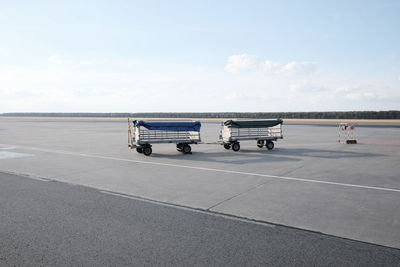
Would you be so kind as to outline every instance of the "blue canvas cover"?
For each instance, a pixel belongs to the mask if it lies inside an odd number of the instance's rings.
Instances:
[[[156,130],[177,131],[194,131],[198,132],[200,131],[201,125],[200,121],[187,122],[179,121],[166,121],[162,122],[162,121],[158,122],[152,121],[141,121],[143,120],[135,121],[137,120],[133,121],[134,126],[142,126],[149,130]]]

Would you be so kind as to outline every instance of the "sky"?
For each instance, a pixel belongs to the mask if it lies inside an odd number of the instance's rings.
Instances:
[[[400,110],[400,1],[381,0],[345,1],[251,1],[220,1],[124,1],[120,0],[106,1],[43,0],[31,1],[0,1],[0,112],[235,112],[347,111],[360,110]]]

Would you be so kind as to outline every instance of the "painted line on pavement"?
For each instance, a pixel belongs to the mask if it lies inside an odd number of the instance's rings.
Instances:
[[[193,166],[172,164],[170,163],[153,162],[147,161],[135,160],[122,158],[106,156],[78,153],[68,151],[47,149],[32,147],[23,146],[19,148],[44,152],[54,153],[67,155],[74,156],[78,156],[90,158],[94,158],[110,160],[130,162],[143,164],[163,166],[198,170],[234,174],[262,177],[282,180],[303,182],[320,184],[333,185],[339,186],[374,190],[400,193],[400,189],[383,187],[361,185],[335,182],[326,181],[293,177],[271,175],[230,170],[219,169]]]

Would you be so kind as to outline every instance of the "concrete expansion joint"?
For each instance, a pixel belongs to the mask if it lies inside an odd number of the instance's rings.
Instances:
[[[207,209],[199,208],[171,203],[142,197],[138,196],[131,195],[104,190],[97,190],[104,194],[135,200],[158,205],[184,210],[199,213],[214,216],[225,218],[232,220],[255,224],[275,228],[276,226],[275,224],[260,220],[257,220],[249,218],[221,212],[219,212]],[[97,189],[92,187],[88,188]],[[78,186],[78,184],[72,184]]]
[[[35,175],[32,174],[15,171],[0,170],[0,173],[11,174],[11,175],[20,176],[31,179],[38,180],[46,182],[57,181],[51,178]]]
[[[298,170],[303,168],[304,166],[304,164],[301,165],[301,166],[293,168],[292,170],[287,171],[280,174],[279,176],[286,176]]]
[[[228,198],[213,205],[206,209],[206,210],[210,210],[220,205],[229,201],[242,195],[247,194],[247,193],[256,189],[272,181],[270,180],[268,180],[261,183],[250,188],[249,189],[242,192],[234,195]]]

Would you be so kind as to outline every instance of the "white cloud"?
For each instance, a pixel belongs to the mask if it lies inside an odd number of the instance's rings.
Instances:
[[[257,56],[246,54],[236,54],[238,55],[233,55],[228,58],[228,63],[225,67],[225,71],[236,74],[247,71],[251,71],[267,73],[284,74],[309,74],[316,71],[317,67],[317,63],[306,61],[298,62],[294,61],[286,63],[281,63],[281,62],[266,60],[268,61],[261,61]]]
[[[377,94],[372,92],[366,92],[362,95],[364,95],[364,97],[371,98],[376,98],[381,97]]]
[[[48,57],[48,61],[51,61],[49,62],[57,64],[61,64],[65,63],[65,62],[60,55],[56,54],[54,54]]]
[[[370,84],[356,84],[354,85],[346,85],[335,88],[332,90],[338,97],[354,101],[367,101],[380,99],[384,99],[385,95],[379,92],[382,88],[386,87],[382,85],[379,86]]]
[[[47,62],[54,65],[54,64],[64,68],[82,68],[91,67],[95,65],[107,64],[107,60],[93,59],[77,60],[65,59],[62,55],[58,54],[53,54],[46,58]]]
[[[400,89],[396,78],[390,81],[381,76],[349,78],[339,74],[333,75],[318,71],[311,75],[291,74],[302,72],[312,72],[313,68],[306,61],[281,63],[274,61],[262,61],[251,55],[237,55],[230,60],[230,70],[252,72],[256,75],[232,75],[203,66],[158,64],[129,61],[117,61],[107,60],[99,61],[81,58],[69,59],[56,54],[46,58],[48,63],[30,67],[0,66],[0,112],[25,111],[105,112],[166,111],[239,111],[287,111],[334,110],[399,109]],[[82,62],[89,62],[85,66]]]
[[[267,72],[276,73],[281,71],[283,66],[281,63],[272,61],[265,61],[265,62],[261,64],[261,69],[265,72]]]
[[[308,62],[306,61],[302,62],[298,62],[292,61],[294,62],[290,62],[283,66],[280,71],[283,72],[289,72],[297,74],[306,74],[311,73],[316,71],[317,67],[316,63],[312,62]]]
[[[237,73],[257,68],[259,63],[258,62],[258,58],[255,56],[247,54],[236,54],[238,55],[233,55],[228,58],[228,63],[225,68],[227,72],[233,73]]]
[[[292,84],[289,87],[289,91],[293,93],[314,93],[323,92],[328,90],[330,89],[325,86],[321,85],[317,85],[308,81],[303,81],[298,83]]]
[[[352,100],[358,100],[356,101],[363,100],[371,100],[380,98],[381,97],[377,94],[372,92],[354,92],[352,93],[348,93],[344,95],[344,99],[345,98]]]

